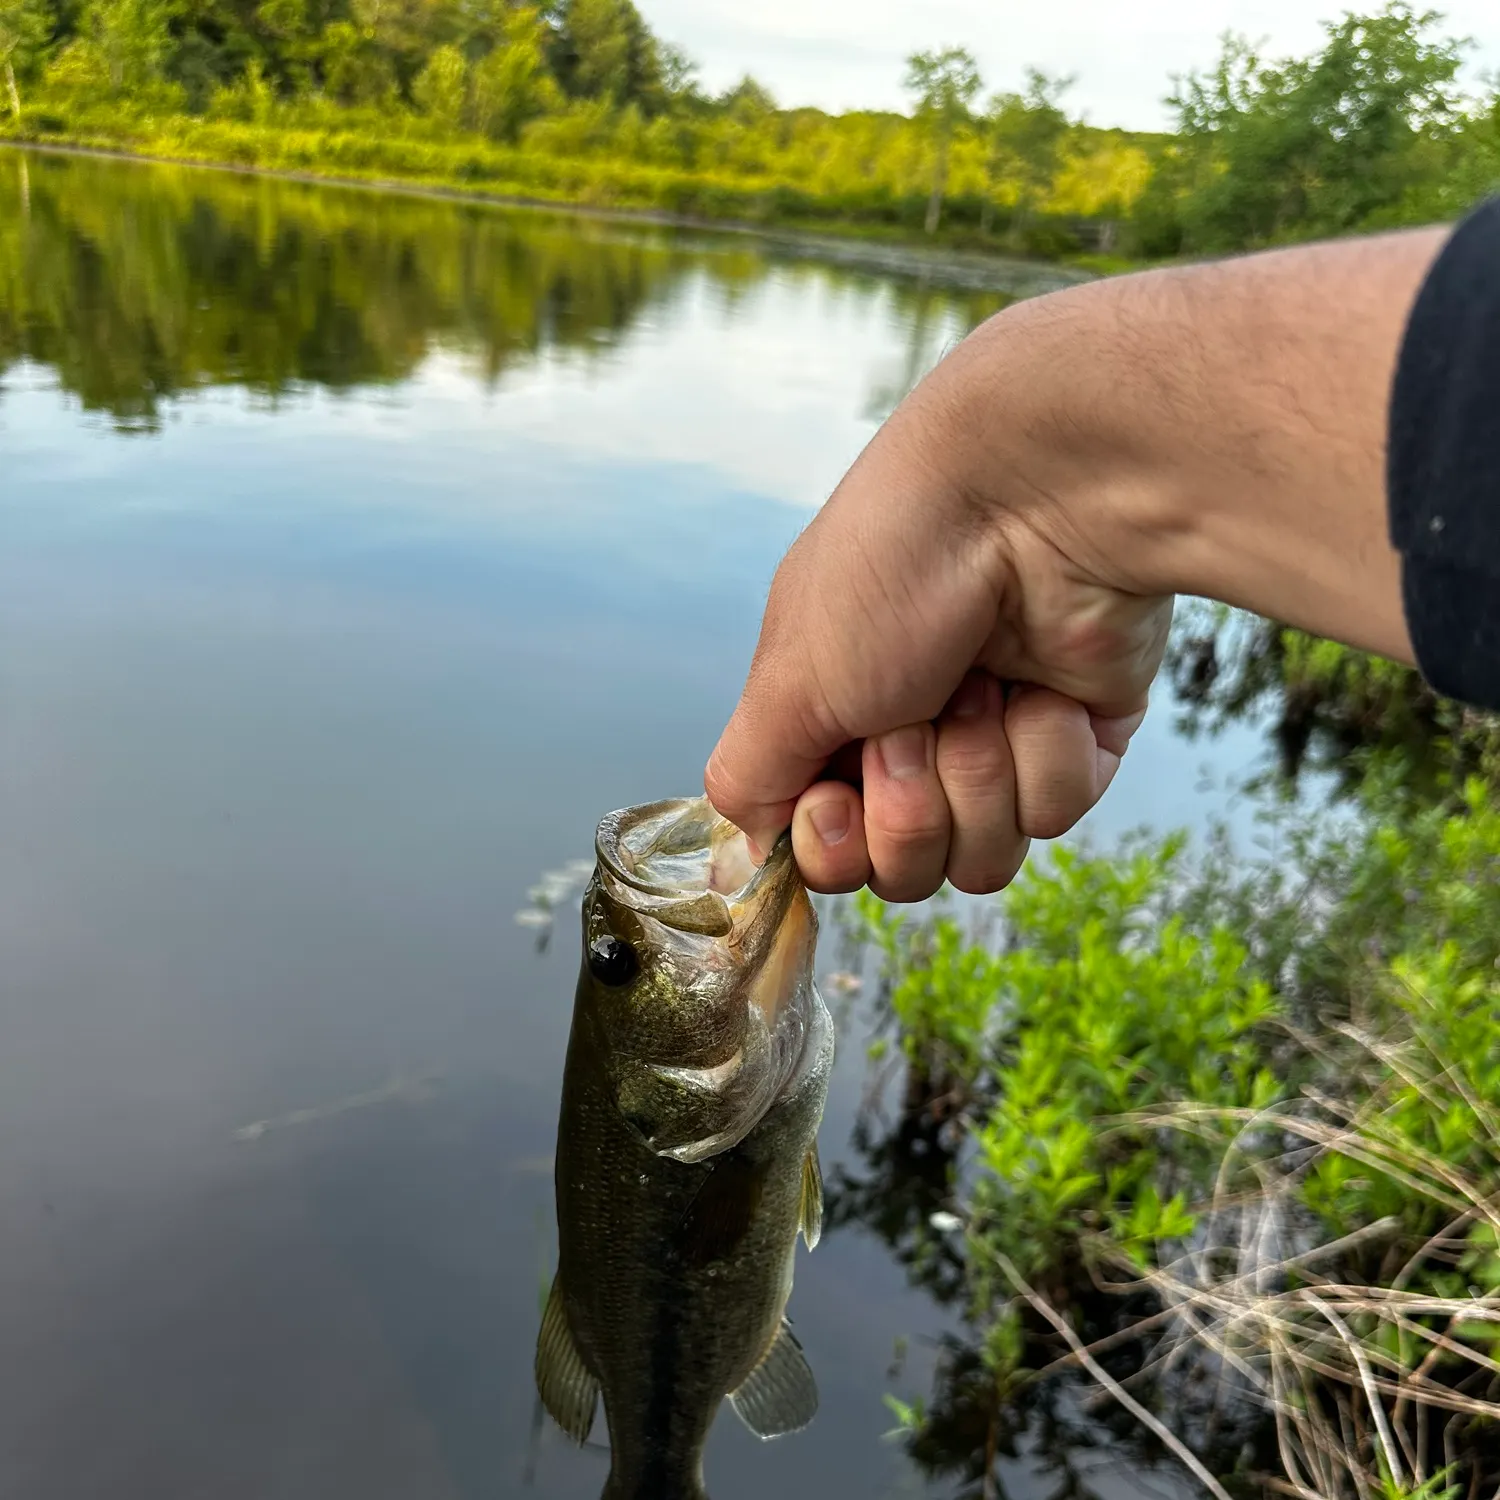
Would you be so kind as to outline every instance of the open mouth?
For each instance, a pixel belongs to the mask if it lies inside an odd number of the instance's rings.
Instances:
[[[716,812],[706,797],[667,800],[612,812],[600,823],[596,843],[599,860],[616,881],[650,896],[678,898],[714,893],[733,903],[748,898],[767,870],[781,863],[785,853],[780,843],[761,868],[753,863],[744,834]]]

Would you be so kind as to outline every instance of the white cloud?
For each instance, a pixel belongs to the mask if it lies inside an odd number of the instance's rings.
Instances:
[[[1049,5],[999,5],[993,0],[929,0],[919,7],[900,0],[781,0],[640,0],[651,26],[695,57],[710,88],[720,89],[750,70],[785,103],[820,105],[825,108],[902,107],[903,58],[913,50],[948,44],[966,45],[978,56],[988,86],[1017,87],[1027,65],[1078,76],[1070,102],[1093,123],[1157,129],[1169,123],[1163,102],[1172,75],[1212,64],[1225,29],[1266,40],[1272,54],[1306,52],[1318,45],[1321,17],[1335,17],[1356,0],[1149,0],[1129,7],[1114,0],[1055,0]],[[1468,72],[1500,67],[1500,17],[1492,0],[1454,0],[1444,8],[1448,33],[1472,36],[1480,43]]]

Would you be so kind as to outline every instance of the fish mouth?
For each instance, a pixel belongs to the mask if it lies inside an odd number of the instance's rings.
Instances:
[[[723,937],[751,915],[779,905],[795,871],[789,832],[783,834],[760,867],[753,864],[745,834],[715,810],[705,796],[665,800],[614,811],[601,820],[596,837],[599,879],[612,896],[633,909],[679,930]]]

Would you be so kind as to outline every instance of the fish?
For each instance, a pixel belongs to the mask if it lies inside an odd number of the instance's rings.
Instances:
[[[558,1263],[536,1342],[535,1375],[541,1402],[560,1428],[579,1445],[588,1439],[602,1398],[612,1460],[601,1500],[705,1500],[702,1451],[724,1399],[753,1434],[768,1439],[804,1429],[818,1410],[817,1383],[787,1318],[799,1234],[810,1252],[822,1234],[823,1192],[817,1145],[834,1053],[834,1025],[815,984],[816,916],[785,836],[757,868],[740,833],[700,797],[664,801],[613,812],[597,828],[595,867],[582,901],[583,953],[562,1080],[555,1163]]]

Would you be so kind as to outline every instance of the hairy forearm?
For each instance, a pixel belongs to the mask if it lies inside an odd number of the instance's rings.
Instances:
[[[973,492],[1004,495],[1004,523],[1039,527],[1126,589],[1144,594],[1203,594],[1408,663],[1413,655],[1401,609],[1400,562],[1387,537],[1384,464],[1391,383],[1407,314],[1447,231],[1426,230],[1306,247],[1104,281],[1012,308],[976,331],[952,356],[944,385],[966,431],[985,435],[966,445],[972,468],[961,480]]]

